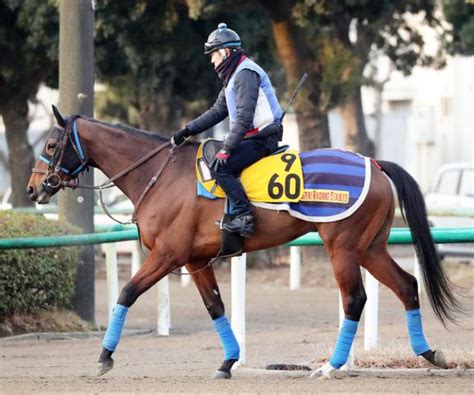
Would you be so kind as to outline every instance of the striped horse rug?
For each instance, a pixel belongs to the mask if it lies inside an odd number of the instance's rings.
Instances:
[[[371,174],[370,158],[346,151],[334,149],[319,149],[317,150],[299,153],[303,168],[304,192],[300,201],[296,203],[279,203],[275,204],[258,202],[252,202],[255,206],[273,210],[286,210],[293,216],[311,222],[329,222],[341,220],[350,216],[361,206],[369,190]]]

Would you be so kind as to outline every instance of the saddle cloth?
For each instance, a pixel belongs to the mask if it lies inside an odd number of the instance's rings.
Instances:
[[[255,202],[279,203],[288,202],[299,202],[303,195],[303,178],[301,162],[297,151],[291,150],[287,150],[283,153],[278,150],[275,153],[262,159],[243,170],[240,176],[240,180],[250,201]],[[212,166],[215,154],[219,149],[221,142],[211,139],[203,142],[199,148],[196,159],[196,172],[198,180],[198,194],[208,197],[225,198],[225,192],[218,186],[213,178],[209,169]]]
[[[243,171],[241,177],[241,181],[252,204],[258,207],[273,210],[284,210],[294,217],[311,222],[329,222],[341,220],[350,216],[361,206],[367,195],[370,186],[371,172],[370,158],[346,151],[334,149],[320,149],[312,151],[298,153],[292,150],[274,156],[275,161],[269,167],[261,164],[272,156],[264,158]],[[202,145],[198,153],[196,163],[196,172],[198,180],[198,195],[212,199],[220,198],[225,196],[222,190],[218,191],[208,169],[202,157]],[[246,178],[260,180],[252,190],[247,189]],[[302,171],[304,181],[299,185],[297,169],[298,165]],[[278,173],[271,167],[276,163],[284,164]],[[265,192],[256,198],[253,192],[258,189]],[[292,171],[287,174],[283,171],[287,168]]]

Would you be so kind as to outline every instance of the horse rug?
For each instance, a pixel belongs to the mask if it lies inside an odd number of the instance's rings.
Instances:
[[[367,195],[369,189],[371,174],[370,158],[351,152],[335,149],[320,149],[301,153],[294,150],[289,150],[266,157],[243,170],[240,176],[240,180],[251,203],[256,206],[271,210],[286,211],[294,217],[311,222],[329,222],[336,221],[349,217],[361,206]],[[213,151],[207,159],[203,147],[209,141],[205,141],[199,148],[196,160],[197,190],[198,195],[210,199],[224,198],[225,194],[212,177],[209,166]]]

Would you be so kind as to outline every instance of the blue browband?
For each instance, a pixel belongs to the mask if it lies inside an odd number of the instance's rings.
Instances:
[[[85,167],[82,162],[85,162],[85,157],[81,146],[79,137],[77,129],[77,124],[76,119],[74,119],[72,127],[73,131],[73,135],[75,146],[76,144],[78,154],[81,161],[81,164],[75,170],[71,172],[71,171],[63,167],[60,167],[60,170],[64,173],[72,176],[77,174],[81,172]],[[40,155],[39,159],[45,163],[49,165],[51,164],[51,160],[42,155]]]

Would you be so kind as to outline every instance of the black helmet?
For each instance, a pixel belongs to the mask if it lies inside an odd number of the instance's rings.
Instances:
[[[241,47],[241,41],[239,36],[234,30],[228,29],[226,23],[220,23],[217,30],[214,30],[209,36],[204,46],[205,51],[203,53],[208,54],[216,50],[226,48],[232,48],[237,49]]]

